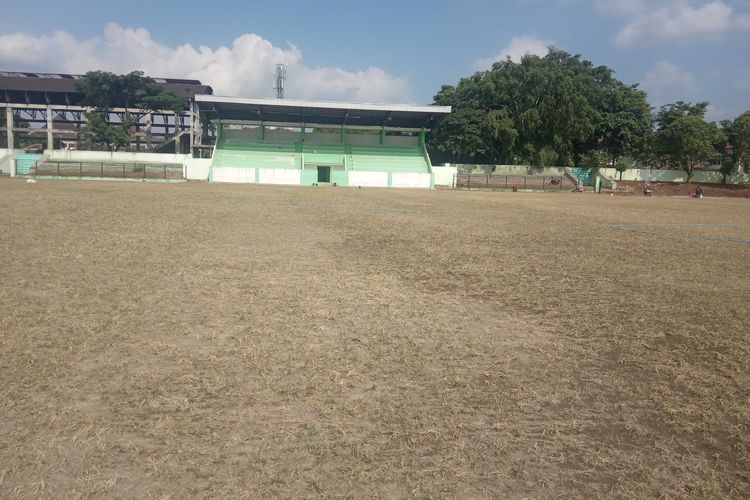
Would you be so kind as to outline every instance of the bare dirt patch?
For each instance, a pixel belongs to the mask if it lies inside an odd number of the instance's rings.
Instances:
[[[689,197],[694,193],[697,186],[700,185],[704,191],[704,197],[719,197],[750,198],[750,186],[744,185],[735,185],[707,184],[695,183],[689,184],[669,183],[651,182],[650,184],[653,191],[652,196],[680,196]],[[643,196],[644,182],[628,181],[617,181],[618,185],[627,186],[631,188],[633,194]]]
[[[651,237],[612,229],[613,224],[746,224],[750,210],[746,200],[691,200],[584,195],[270,187],[194,184],[164,185],[53,181],[29,185],[14,179],[0,179],[0,493],[4,496],[390,497],[750,496],[750,304],[750,246],[723,241]]]

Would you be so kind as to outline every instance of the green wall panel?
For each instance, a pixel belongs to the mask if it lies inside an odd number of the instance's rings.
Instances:
[[[300,184],[304,186],[310,186],[317,182],[317,169],[305,169],[301,171],[301,179]]]
[[[348,172],[339,170],[331,170],[331,183],[335,183],[339,186],[348,186]]]

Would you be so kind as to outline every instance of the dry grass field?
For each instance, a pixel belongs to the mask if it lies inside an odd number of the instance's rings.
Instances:
[[[361,498],[750,497],[750,242],[749,200],[621,197],[586,194],[544,194],[59,181],[26,182],[5,178],[0,187],[0,498],[72,497],[159,498],[210,497]],[[630,226],[613,229],[612,224],[702,224],[698,226]]]

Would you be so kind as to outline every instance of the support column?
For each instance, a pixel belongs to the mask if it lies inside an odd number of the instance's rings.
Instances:
[[[384,145],[385,139],[385,126],[381,127],[379,142],[381,146]]]
[[[14,148],[14,117],[12,108],[9,105],[6,109],[6,121],[7,133],[8,149],[13,150]]]
[[[342,145],[345,144],[345,128],[342,124],[340,135],[340,141]]]
[[[209,120],[203,121],[201,119],[201,135],[200,144],[204,146],[204,138],[209,138],[210,134],[210,122]]]
[[[46,117],[47,129],[46,133],[47,137],[47,150],[54,151],[54,139],[52,129],[53,131],[53,113],[52,109],[49,105],[46,110],[47,115]]]
[[[181,116],[178,112],[174,113],[175,117],[175,128],[174,132],[175,150],[175,154],[180,154],[180,143],[181,121]]]
[[[200,119],[198,118],[196,109],[195,102],[191,102],[191,106],[189,118],[190,120],[190,149],[189,153],[193,156],[193,148],[196,143],[196,129],[197,125],[196,120]]]
[[[152,134],[153,114],[150,110],[146,116],[146,135],[147,149],[150,151],[152,147]]]
[[[425,145],[425,130],[423,127],[419,133],[419,145],[422,147],[426,146]]]
[[[265,141],[265,125],[264,121],[261,121],[260,124],[260,141],[263,142]]]
[[[136,117],[137,116],[135,123],[135,129],[136,147],[136,151],[139,152],[141,151],[141,140],[140,125],[141,115],[137,113]]]

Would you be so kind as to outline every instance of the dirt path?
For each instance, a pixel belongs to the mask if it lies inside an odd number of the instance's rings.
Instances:
[[[651,185],[653,192],[653,196],[680,196],[689,197],[694,193],[697,186],[700,185],[704,191],[704,197],[721,197],[744,198],[750,198],[750,186],[742,185],[702,184],[696,183],[688,184],[666,183],[652,182]],[[626,181],[617,181],[618,185],[627,186],[631,189],[634,194],[641,196],[643,195],[644,182]]]

